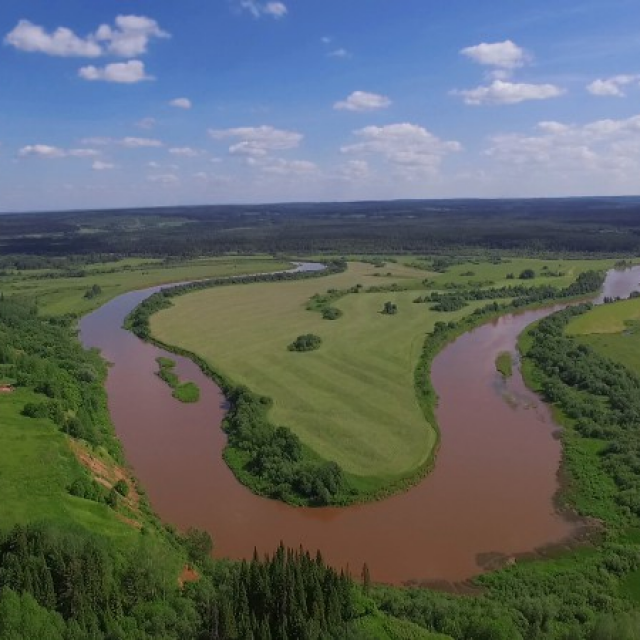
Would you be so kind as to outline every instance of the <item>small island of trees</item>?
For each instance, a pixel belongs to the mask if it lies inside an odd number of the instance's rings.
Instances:
[[[298,336],[294,342],[288,345],[288,350],[290,351],[305,352],[317,350],[321,347],[322,340],[319,336],[310,333]]]
[[[394,315],[397,313],[398,309],[396,304],[389,301],[385,303],[382,312],[383,314],[390,315]]]

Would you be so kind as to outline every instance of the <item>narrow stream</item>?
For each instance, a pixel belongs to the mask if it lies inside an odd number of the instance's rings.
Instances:
[[[554,496],[557,492],[561,447],[548,407],[525,387],[518,368],[506,384],[495,370],[495,357],[504,350],[515,354],[517,337],[527,325],[561,307],[510,314],[465,334],[438,354],[431,375],[440,400],[437,416],[443,437],[434,472],[409,491],[379,502],[345,508],[296,508],[255,496],[238,483],[222,459],[225,437],[220,427],[227,406],[221,391],[190,360],[178,357],[143,342],[121,327],[125,316],[158,287],[120,296],[81,320],[81,338],[85,347],[98,347],[111,364],[107,385],[110,412],[129,461],[160,517],[182,529],[192,526],[208,530],[214,539],[216,557],[249,558],[256,546],[260,552],[272,551],[281,541],[293,547],[319,548],[328,562],[358,574],[365,561],[370,567],[372,580],[391,583],[461,582],[487,569],[494,562],[568,540],[576,533],[578,525],[554,509]],[[163,355],[175,359],[179,375],[200,385],[201,401],[192,405],[179,403],[171,395],[171,389],[155,375],[157,357]],[[640,288],[640,266],[626,271],[609,271],[599,302],[606,296],[625,296]]]

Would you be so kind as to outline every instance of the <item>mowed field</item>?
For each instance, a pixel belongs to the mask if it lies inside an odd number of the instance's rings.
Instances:
[[[430,311],[428,305],[412,303],[417,291],[350,294],[334,304],[345,313],[340,319],[333,321],[322,320],[321,314],[304,309],[310,297],[331,288],[344,289],[360,283],[365,287],[394,284],[419,286],[426,273],[401,265],[389,264],[382,269],[360,263],[350,263],[347,273],[312,280],[236,286],[210,289],[173,299],[175,306],[152,317],[151,327],[154,335],[163,341],[196,352],[224,374],[275,400],[270,416],[273,423],[291,428],[304,442],[326,459],[335,460],[350,474],[390,479],[410,474],[426,461],[436,442],[436,431],[425,419],[416,399],[413,376],[425,336],[438,320],[452,320],[472,311],[473,305],[457,313],[441,314]],[[299,334],[314,333],[323,339],[320,350],[306,353],[288,352],[287,347]],[[380,314],[386,300],[398,305],[398,314],[392,316]]]
[[[602,355],[616,361],[640,375],[640,298],[624,301],[597,307],[572,321],[567,328],[567,333],[576,336],[579,341],[590,346]]]
[[[631,321],[640,321],[640,297],[611,304],[601,305],[572,321],[567,328],[566,333],[570,335],[609,334],[623,332]]]
[[[19,271],[0,276],[0,287],[5,295],[20,295],[35,298],[42,313],[53,315],[72,313],[82,315],[97,308],[116,296],[133,290],[182,281],[283,270],[291,267],[290,263],[272,259],[268,256],[194,258],[177,264],[165,264],[159,260],[128,259],[110,263],[94,264],[82,267],[83,277],[65,277],[65,271],[50,269]],[[84,298],[85,291],[94,285],[98,285],[103,292],[91,299]]]

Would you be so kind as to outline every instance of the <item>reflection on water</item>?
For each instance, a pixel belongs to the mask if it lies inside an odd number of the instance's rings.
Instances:
[[[374,580],[398,583],[409,581],[461,581],[479,573],[485,560],[529,551],[570,537],[576,525],[555,511],[553,498],[558,488],[557,474],[561,455],[560,444],[553,434],[557,429],[546,406],[525,387],[517,367],[512,378],[503,383],[495,369],[495,358],[501,351],[515,352],[516,338],[529,323],[551,313],[552,309],[510,314],[460,337],[435,359],[432,380],[440,399],[437,415],[443,437],[434,472],[413,489],[380,502],[346,508],[305,509],[291,507],[253,495],[236,481],[220,456],[226,440],[220,427],[226,404],[221,392],[192,362],[144,343],[121,327],[124,317],[154,289],[122,295],[81,321],[81,338],[86,347],[98,347],[111,364],[107,385],[111,415],[129,461],[146,490],[154,508],[164,520],[182,528],[193,526],[208,530],[213,535],[216,555],[234,558],[250,558],[255,545],[260,552],[272,551],[282,539],[286,545],[321,549],[326,560],[357,573],[366,561]],[[186,405],[173,399],[170,388],[154,374],[160,354],[174,358],[180,378],[194,380],[201,388],[201,402]],[[602,296],[625,296],[640,283],[640,268],[621,272],[610,272]]]

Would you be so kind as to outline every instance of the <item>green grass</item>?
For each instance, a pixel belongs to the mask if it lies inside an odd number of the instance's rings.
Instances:
[[[574,319],[567,327],[566,333],[574,336],[582,343],[591,347],[601,355],[620,363],[635,372],[640,374],[640,298],[598,306],[587,313]]]
[[[403,620],[386,615],[378,612],[360,618],[355,622],[351,626],[352,631],[357,633],[356,637],[364,639],[387,640],[453,640],[448,636],[431,632],[407,620]]]
[[[559,288],[564,288],[574,282],[580,273],[589,270],[611,269],[614,265],[615,260],[549,260],[510,258],[496,264],[473,259],[463,264],[450,267],[446,273],[432,277],[439,285],[465,283],[472,285],[477,282],[492,281],[496,287],[523,284],[527,286],[550,285]],[[519,280],[518,276],[524,269],[534,269],[537,278],[530,280]],[[515,280],[507,279],[507,274],[514,274]],[[465,276],[461,274],[472,271],[474,276]],[[559,273],[563,275],[548,275]]]
[[[513,363],[512,356],[510,352],[501,352],[496,358],[495,365],[498,372],[505,378],[511,378],[513,371]]]
[[[82,470],[71,450],[66,436],[48,419],[33,419],[20,415],[25,403],[38,401],[43,397],[19,388],[13,394],[0,394],[0,492],[2,507],[0,511],[0,528],[7,528],[15,525],[41,520],[67,525],[79,525],[89,530],[100,531],[113,538],[132,540],[136,533],[134,529],[117,519],[113,511],[106,506],[72,496],[67,491],[68,486],[82,474]]]
[[[174,265],[166,265],[156,260],[127,259],[112,263],[90,265],[84,269],[88,274],[82,277],[48,277],[52,275],[64,276],[64,272],[52,270],[26,271],[0,277],[0,288],[5,295],[27,296],[36,300],[42,313],[56,315],[71,313],[82,315],[97,308],[116,296],[130,291],[168,283],[216,277],[274,271],[290,268],[290,263],[274,260],[267,256],[201,258]],[[91,299],[84,298],[85,291],[95,284],[99,285],[103,293]]]
[[[269,417],[274,424],[288,426],[312,449],[325,459],[335,460],[347,473],[362,477],[363,486],[370,486],[366,478],[388,481],[412,474],[427,461],[437,440],[436,430],[427,423],[414,391],[414,371],[423,346],[424,338],[438,320],[456,319],[474,309],[472,305],[464,311],[446,315],[429,311],[428,306],[414,304],[412,291],[351,294],[333,303],[344,315],[332,323],[305,308],[310,297],[331,288],[342,289],[361,284],[365,287],[388,285],[395,282],[419,283],[414,269],[392,263],[385,268],[392,276],[373,276],[378,271],[373,265],[351,264],[346,273],[315,280],[237,286],[206,290],[174,299],[174,307],[153,316],[151,323],[153,334],[164,342],[195,352],[231,379],[275,400]],[[312,332],[323,339],[322,349],[301,355],[286,351],[292,336]],[[388,299],[399,305],[395,317],[379,313]]]
[[[176,364],[172,359],[164,357],[160,357],[156,359],[159,366],[158,376],[168,384],[173,390],[173,397],[184,403],[194,403],[199,401],[200,397],[200,389],[194,382],[181,382],[178,376],[174,371]]]
[[[275,400],[268,416],[273,424],[288,426],[311,449],[325,459],[336,461],[352,477],[357,489],[367,493],[377,485],[409,477],[425,466],[437,442],[437,430],[425,420],[425,415],[414,392],[414,373],[426,336],[438,321],[459,320],[484,303],[472,304],[454,313],[432,312],[427,305],[412,304],[416,290],[421,290],[425,272],[398,262],[379,267],[353,262],[346,273],[315,280],[278,283],[261,283],[204,290],[174,299],[172,307],[151,317],[152,334],[163,342],[200,355],[215,369],[234,381]],[[612,261],[549,261],[516,259],[502,264],[487,263],[458,265],[447,274],[428,274],[431,281],[469,284],[470,277],[461,275],[472,269],[480,278],[506,285],[506,274],[533,267],[537,272],[561,271],[566,275],[525,282],[530,286],[549,281],[559,287],[571,283],[581,271],[612,265]],[[350,294],[330,303],[344,314],[332,323],[305,308],[314,294],[324,294],[330,289],[347,289],[360,283],[365,291],[372,286],[387,287],[395,283],[404,290]],[[292,336],[313,332],[322,338],[322,349],[301,356],[286,351]],[[390,316],[379,313],[387,300],[398,306],[398,315]]]
[[[198,386],[192,382],[185,382],[187,383],[182,383],[173,390],[173,397],[184,403],[194,403],[199,401],[200,397],[200,391]]]
[[[589,312],[572,320],[567,329],[566,334],[571,335],[604,334],[614,334],[624,331],[629,323],[640,320],[640,297],[611,304],[600,305]]]

